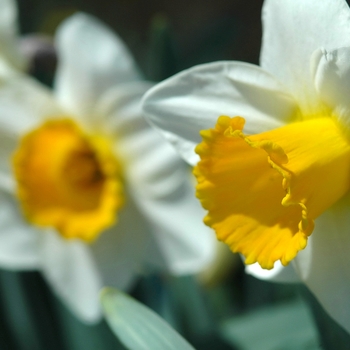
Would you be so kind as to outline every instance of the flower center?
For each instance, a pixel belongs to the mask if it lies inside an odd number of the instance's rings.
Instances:
[[[49,120],[22,138],[13,158],[13,168],[17,183],[17,195],[24,213],[30,223],[43,227],[54,227],[64,238],[78,238],[88,242],[94,240],[102,231],[115,223],[117,210],[121,208],[124,200],[120,166],[113,154],[108,140],[101,137],[86,135],[71,119]]]
[[[201,131],[203,141],[195,148],[201,159],[194,171],[198,181],[197,196],[208,213],[204,222],[214,229],[219,239],[228,244],[233,251],[242,253],[246,258],[246,264],[257,262],[264,268],[271,269],[275,261],[280,260],[285,265],[289,263],[301,249],[305,248],[308,236],[312,233],[315,219],[348,192],[350,183],[350,144],[332,118],[320,118],[293,123],[258,135],[247,136],[242,132],[245,121],[239,117],[232,118],[223,116],[218,119],[215,129]]]

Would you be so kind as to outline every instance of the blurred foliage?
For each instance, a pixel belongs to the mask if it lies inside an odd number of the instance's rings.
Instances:
[[[89,326],[81,323],[69,312],[51,292],[40,274],[36,272],[20,272],[0,271],[0,349],[5,350],[81,350],[94,350],[99,349],[113,350],[124,349],[119,342],[109,330],[104,321],[95,326]]]
[[[152,56],[159,61],[158,55],[149,51],[155,49],[164,56],[164,45],[177,51],[172,53],[165,53],[166,57],[173,55],[172,61],[174,66],[168,69],[168,75],[200,63],[218,60],[240,60],[254,63],[258,63],[261,35],[261,8],[263,0],[246,1],[242,0],[206,0],[205,4],[199,0],[180,0],[175,2],[156,0],[49,0],[18,0],[20,12],[21,32],[26,33],[40,32],[47,34],[53,34],[55,28],[64,17],[68,16],[75,11],[83,11],[97,16],[117,32],[124,40],[134,55],[138,63],[145,73],[155,71],[150,67],[156,62],[149,62],[147,57]],[[163,42],[165,37],[171,38],[171,42]],[[155,41],[155,37],[159,37],[163,44]],[[160,65],[168,65],[172,63],[163,61]],[[160,78],[165,79],[164,73]],[[152,76],[148,78],[158,78]]]
[[[294,300],[268,305],[246,313],[238,317],[233,318],[224,323],[222,329],[224,337],[233,342],[239,344],[241,349],[277,350],[281,349],[290,350],[296,349],[305,350],[314,350],[319,349],[319,341],[317,332],[313,325],[313,321],[312,316],[306,305],[299,299],[295,298]]]

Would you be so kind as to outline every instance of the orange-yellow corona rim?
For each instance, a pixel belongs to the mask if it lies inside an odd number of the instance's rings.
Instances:
[[[100,136],[86,135],[73,120],[66,118],[61,119],[51,119],[22,137],[13,157],[13,164],[14,174],[17,181],[17,196],[25,216],[30,223],[38,226],[55,228],[64,238],[71,239],[75,238],[90,242],[97,238],[101,232],[116,223],[117,213],[124,201],[123,188],[120,165],[112,152],[110,141]]]
[[[348,192],[350,183],[350,146],[342,131],[334,120],[327,117],[323,117],[297,122],[260,134],[247,136],[243,132],[245,118],[220,116],[214,129],[205,130],[201,132],[203,140],[195,149],[201,160],[193,170],[197,180],[197,196],[208,213],[203,222],[215,230],[218,238],[228,244],[233,251],[244,255],[248,264],[258,262],[263,268],[271,269],[278,259],[283,265],[287,265],[307,243],[308,236],[312,233],[315,219]]]

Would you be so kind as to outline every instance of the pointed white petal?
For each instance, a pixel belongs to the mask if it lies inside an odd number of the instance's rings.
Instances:
[[[103,127],[103,132],[125,138],[132,134],[137,132],[139,128],[148,128],[148,124],[145,122],[139,126],[140,120],[143,120],[141,105],[142,96],[155,84],[147,81],[135,81],[116,85],[109,89],[99,100],[95,110],[100,119],[97,121],[97,126]]]
[[[187,166],[175,151],[172,146],[168,143],[154,130],[148,126],[137,134],[126,139],[120,140],[118,149],[125,155],[129,155],[128,162],[124,162],[127,181],[133,192],[140,196],[146,197],[151,199],[162,198],[172,194],[183,181],[184,177],[190,176]]]
[[[294,283],[301,282],[292,265],[292,263],[285,267],[278,261],[275,264],[274,268],[270,270],[262,269],[258,263],[253,264],[245,266],[245,272],[259,279],[264,280],[281,283]]]
[[[2,54],[1,50],[0,53],[0,79],[9,79],[15,76],[19,73],[17,69],[17,68],[10,64],[9,65],[9,60],[3,55]]]
[[[308,246],[302,251],[298,255],[295,260],[295,264],[296,270],[302,280],[314,294],[326,311],[350,333],[350,305],[348,301],[350,293],[350,257],[349,253],[350,241],[350,196],[347,196],[339,202],[317,219],[315,225],[315,229],[309,240]]]
[[[99,273],[92,258],[89,248],[85,243],[77,240],[64,240],[55,232],[47,230],[40,235],[41,240],[40,244],[42,264],[42,271],[47,280],[56,294],[78,318],[87,323],[94,323],[99,321],[101,317],[101,310],[98,297],[102,284]]]
[[[313,72],[315,88],[319,95],[321,100],[333,111],[334,115],[340,119],[347,127],[350,127],[350,101],[349,97],[350,93],[350,47],[346,47],[337,50],[327,51],[325,49],[316,51],[313,56],[313,60],[314,72]]]
[[[127,82],[139,80],[139,75],[134,62],[128,50],[122,41],[117,36],[98,20],[86,14],[79,13],[69,18],[59,27],[56,42],[59,59],[59,65],[57,71],[55,88],[58,98],[63,105],[73,113],[79,116],[83,116],[90,115],[96,102],[103,93],[113,86]]]
[[[106,94],[97,108],[98,114],[104,117],[100,124],[103,126],[103,133],[109,133],[115,140],[115,151],[121,162],[128,184],[136,194],[153,198],[165,196],[173,191],[173,187],[183,180],[184,163],[180,158],[171,145],[153,128],[143,118],[140,106],[141,98],[144,93],[151,85],[146,82],[133,82],[135,83],[124,84],[119,87],[112,89]]]
[[[111,132],[116,138],[116,152],[121,159],[123,164],[128,188],[139,205],[145,216],[149,217],[152,223],[151,230],[156,232],[155,238],[156,246],[150,242],[148,249],[152,256],[147,256],[147,262],[159,268],[164,260],[169,270],[184,271],[196,271],[210,259],[213,251],[211,232],[202,224],[203,213],[194,195],[194,186],[189,185],[191,176],[190,171],[171,146],[152,128],[145,121],[142,117],[140,109],[140,99],[142,95],[149,87],[149,83],[138,82],[126,84],[109,91],[100,102],[99,109],[100,115],[104,115],[105,132]],[[193,225],[193,231],[201,230],[205,231],[197,246],[193,242],[198,235],[189,228]],[[171,219],[178,222],[171,229],[165,228]],[[118,225],[123,225],[123,209],[121,213],[121,219],[115,230],[121,233]],[[130,216],[131,231],[136,230],[131,227],[141,227],[132,222],[132,216]],[[144,231],[148,231],[147,224],[143,223]],[[178,223],[187,219],[187,223]],[[189,238],[185,237],[189,232]],[[128,231],[126,225],[124,230]],[[177,248],[172,249],[172,245]],[[184,257],[184,261],[180,260]]]
[[[129,289],[134,281],[136,276],[144,270],[147,271],[147,266],[145,266],[146,256],[146,251],[151,243],[151,237],[150,226],[133,202],[129,195],[126,199],[126,206],[122,208],[118,214],[118,221],[116,225],[109,230],[101,234],[97,241],[92,244],[91,247],[96,263],[102,275],[104,285],[110,285],[125,290]]]
[[[185,165],[170,145],[142,119],[140,108],[140,95],[150,86],[146,83],[132,83],[115,89],[105,96],[100,106],[101,114],[106,115],[105,121],[108,129],[116,136],[116,152],[122,159],[122,163],[126,174],[127,184],[143,212],[151,219],[153,229],[156,233],[155,239],[162,255],[153,261],[153,265],[160,266],[159,261],[164,259],[169,269],[178,273],[197,271],[211,259],[214,249],[212,245],[213,238],[202,223],[203,213],[194,195],[194,186],[190,185],[190,171]],[[194,232],[199,227],[204,231],[202,240],[195,246],[193,237],[197,237],[189,228],[195,221]],[[164,227],[168,225],[169,217],[177,221],[172,230]],[[187,224],[180,224],[183,215]],[[177,248],[171,249],[172,244]],[[190,210],[183,209],[183,205]],[[162,232],[168,230],[167,235]],[[189,233],[189,239],[185,236]]]
[[[38,246],[38,236],[40,232],[25,221],[19,211],[18,204],[11,195],[9,195],[0,191],[0,268],[19,270],[29,270],[38,269],[40,265]]]
[[[17,17],[17,11],[16,2],[13,0],[1,0],[0,3],[0,30],[1,36],[12,35],[17,29],[17,23],[16,25]]]
[[[7,64],[12,66],[17,69],[24,69],[25,63],[24,57],[21,53],[19,49],[19,43],[17,23],[17,12],[16,1],[12,0],[1,0],[0,3],[0,55],[5,58]]]
[[[224,115],[245,117],[247,122],[245,132],[250,133],[256,133],[280,126],[297,113],[297,107],[293,99],[283,91],[285,90],[272,76],[256,66],[249,64],[237,62],[216,62],[216,63],[201,65],[182,72],[153,87],[145,96],[143,106],[146,118],[158,129],[160,129],[168,140],[173,143],[180,153],[192,165],[198,162],[198,157],[194,152],[194,146],[200,142],[199,130],[213,128],[219,116]]]
[[[50,91],[44,86],[32,79],[24,75],[18,74],[12,78],[0,82],[0,131],[4,128],[9,132],[13,133],[15,136],[19,136],[35,127],[38,124],[51,117],[56,117],[60,115],[66,115],[57,104]]]
[[[320,47],[329,50],[350,45],[350,10],[345,0],[325,0],[321,1],[315,0],[266,0],[263,9],[263,42],[261,54],[261,66],[272,74],[283,83],[296,98],[305,113],[314,113],[317,105],[317,101],[310,72],[310,59],[313,52]]]
[[[165,197],[154,200],[146,198],[137,197],[136,199],[152,225],[155,239],[160,248],[166,263],[166,267],[174,274],[185,274],[194,273],[202,270],[207,267],[214,257],[216,249],[216,240],[214,232],[203,224],[202,220],[205,214],[194,194],[194,187],[190,181],[190,175],[188,172],[188,178],[183,178],[182,183],[178,184],[177,188],[174,187],[173,193],[169,194]]]

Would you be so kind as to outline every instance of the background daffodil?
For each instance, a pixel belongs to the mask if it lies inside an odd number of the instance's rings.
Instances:
[[[263,9],[263,41],[260,66],[239,62],[218,62],[199,66],[186,70],[159,84],[148,92],[144,99],[144,110],[150,122],[163,133],[189,163],[195,166],[194,172],[198,180],[197,196],[208,213],[205,219],[207,225],[214,228],[218,237],[230,246],[232,250],[243,254],[248,264],[257,263],[266,269],[276,268],[270,273],[261,272],[264,278],[273,276],[282,280],[295,280],[295,274],[281,266],[291,262],[299,278],[306,283],[329,313],[346,329],[350,331],[350,307],[348,301],[350,290],[349,259],[350,237],[349,233],[350,125],[349,85],[350,81],[350,9],[344,0],[326,0],[321,3],[313,0],[288,1],[266,0]],[[259,276],[260,269],[255,266],[252,270]]]
[[[202,210],[193,197],[193,189],[188,168],[172,148],[143,119],[140,107],[141,97],[151,85],[143,81],[130,54],[119,38],[97,20],[85,14],[77,14],[65,21],[59,28],[55,40],[59,63],[53,92],[20,73],[10,77],[4,77],[0,90],[0,175],[1,179],[0,204],[0,266],[4,268],[26,270],[37,269],[41,271],[55,292],[76,315],[86,322],[96,322],[102,316],[97,294],[103,285],[112,285],[124,289],[130,287],[139,273],[160,269],[176,274],[194,273],[202,269],[211,259],[214,252],[214,243],[210,234],[201,223]],[[6,1],[2,5],[10,11],[13,3]],[[9,29],[14,21],[8,21]]]

